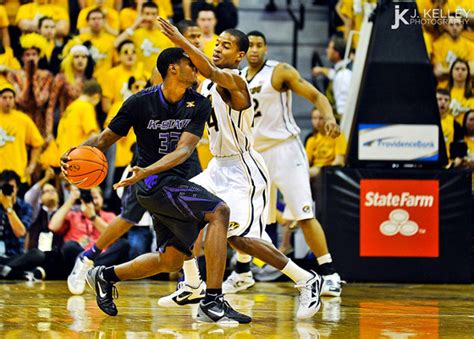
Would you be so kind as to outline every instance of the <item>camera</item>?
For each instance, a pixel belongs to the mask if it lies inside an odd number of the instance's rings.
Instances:
[[[7,183],[3,183],[3,185],[1,187],[2,194],[5,196],[11,196],[13,194],[14,188],[11,184]]]
[[[90,190],[85,190],[81,189],[80,192],[80,199],[85,203],[89,203],[93,201],[93,198],[91,194]]]

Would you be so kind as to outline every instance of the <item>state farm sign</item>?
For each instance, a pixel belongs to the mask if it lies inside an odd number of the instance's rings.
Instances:
[[[384,179],[362,179],[360,183],[360,256],[385,257],[439,257],[439,184],[437,180],[406,180]]]

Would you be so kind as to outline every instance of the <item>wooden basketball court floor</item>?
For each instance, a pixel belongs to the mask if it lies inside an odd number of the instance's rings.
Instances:
[[[341,298],[324,298],[321,310],[314,318],[298,322],[294,316],[296,308],[297,292],[290,283],[258,283],[252,288],[239,295],[232,295],[226,298],[237,309],[254,317],[251,325],[241,325],[235,328],[223,328],[219,326],[194,323],[192,313],[196,311],[196,305],[177,308],[162,308],[157,305],[157,298],[174,290],[176,283],[168,282],[142,281],[118,283],[120,297],[116,300],[119,310],[118,316],[110,317],[101,312],[95,304],[95,298],[90,288],[81,296],[70,296],[65,281],[52,281],[31,283],[6,281],[0,281],[0,338],[225,338],[404,338],[474,338],[474,285],[420,285],[398,284],[346,284]]]

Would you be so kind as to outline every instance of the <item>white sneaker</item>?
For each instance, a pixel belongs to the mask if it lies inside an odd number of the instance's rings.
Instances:
[[[295,287],[299,289],[300,293],[299,300],[299,305],[296,316],[299,319],[304,319],[309,318],[316,314],[321,306],[321,302],[320,298],[323,281],[322,277],[315,272],[311,271],[314,276],[306,282],[302,284],[295,285]]]
[[[338,273],[334,273],[332,274],[323,276],[324,281],[321,294],[323,296],[328,296],[339,297],[341,294],[342,289],[341,284],[341,279]]]
[[[184,305],[197,303],[205,297],[206,291],[206,286],[205,282],[201,281],[198,287],[194,287],[187,285],[184,281],[178,282],[178,287],[176,291],[169,295],[161,298],[158,301],[158,305],[164,307],[182,306]]]
[[[75,295],[79,295],[83,293],[85,289],[86,279],[86,275],[87,271],[93,267],[93,261],[92,261],[86,257],[81,258],[79,255],[76,259],[74,267],[72,271],[67,278],[67,282],[68,288],[71,293]]]
[[[222,285],[222,290],[223,294],[233,294],[238,292],[249,288],[255,284],[255,279],[254,281],[252,272],[238,273],[234,271],[231,274]]]

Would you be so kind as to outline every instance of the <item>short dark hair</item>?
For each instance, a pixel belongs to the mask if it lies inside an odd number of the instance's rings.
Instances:
[[[188,20],[184,19],[185,20],[181,20],[176,26],[180,33],[184,35],[187,30],[191,27],[198,27],[198,26],[196,22],[192,20]]]
[[[156,66],[163,80],[166,78],[167,72],[170,64],[175,64],[184,59],[189,59],[184,52],[185,51],[181,48],[172,47],[174,48],[168,48],[162,51],[157,59],[157,62]]]
[[[237,38],[237,43],[239,50],[245,52],[246,54],[249,48],[249,40],[246,34],[238,29],[233,28],[231,29],[227,29],[222,33],[228,33],[233,36]]]
[[[127,39],[123,41],[117,46],[117,48],[116,49],[118,53],[120,53],[123,46],[127,44],[131,44],[135,46],[134,42],[132,40],[128,39]]]
[[[93,9],[87,13],[86,20],[87,21],[89,21],[90,17],[93,13],[98,13],[102,14],[102,17],[105,18],[105,14],[104,13],[101,9],[97,8],[95,8]]]
[[[18,187],[21,185],[21,181],[20,177],[15,171],[11,170],[5,170],[0,173],[0,182],[4,182],[2,183],[8,182],[14,179]]]
[[[339,53],[341,59],[343,59],[345,54],[346,45],[346,41],[342,38],[337,36],[333,36],[330,40],[330,42],[332,42],[334,46],[334,50]]]
[[[145,2],[142,6],[142,13],[144,9],[145,8],[153,8],[158,10],[159,7],[158,6],[155,2],[151,1],[149,1]]]
[[[85,81],[84,86],[82,92],[84,94],[90,96],[97,94],[101,94],[102,90],[101,87],[98,82],[94,79],[90,79],[90,80]]]
[[[38,29],[42,29],[41,28],[44,22],[45,21],[49,20],[54,22],[54,19],[52,17],[48,16],[44,16],[40,18],[38,22]]]
[[[214,15],[217,19],[217,16],[215,12],[215,9],[213,5],[208,3],[203,3],[199,5],[199,7],[196,12],[196,16],[194,19],[198,20],[196,19],[199,17],[199,13],[204,11],[208,12],[209,11],[215,14]]]
[[[449,90],[444,88],[439,88],[436,90],[436,94],[444,95],[450,97],[451,97]]]
[[[267,43],[265,35],[261,32],[256,30],[252,30],[254,31],[251,31],[247,33],[247,37],[254,36],[261,37],[263,40],[266,46]]]

